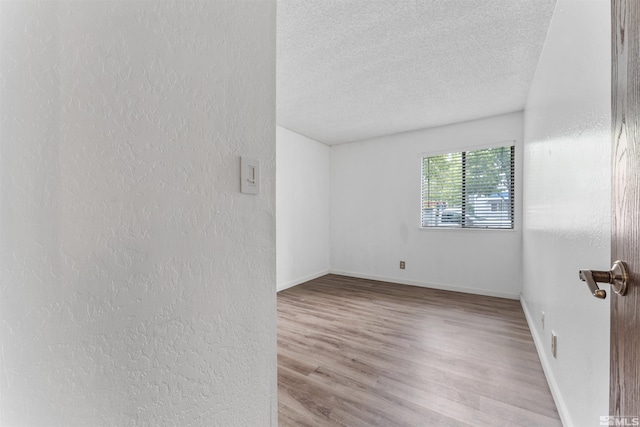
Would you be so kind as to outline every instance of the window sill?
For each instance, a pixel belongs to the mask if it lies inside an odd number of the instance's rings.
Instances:
[[[516,228],[509,229],[489,228],[472,228],[450,227],[424,227],[420,226],[417,228],[421,231],[432,232],[484,232],[513,233],[517,233],[519,230]]]

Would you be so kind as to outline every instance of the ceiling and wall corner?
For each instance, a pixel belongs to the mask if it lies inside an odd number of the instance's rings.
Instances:
[[[277,64],[277,118],[281,148],[296,143],[309,152],[317,141],[331,146],[331,180],[330,262],[313,264],[313,268],[300,268],[305,263],[291,261],[324,246],[323,239],[300,239],[294,247],[279,240],[277,256],[281,273],[288,264],[288,274],[279,274],[279,290],[313,276],[325,266],[332,271],[374,276],[461,289],[465,287],[463,277],[442,278],[414,264],[401,278],[395,270],[399,254],[391,253],[376,261],[349,262],[355,255],[354,248],[378,248],[365,240],[388,233],[383,241],[393,240],[395,229],[380,218],[381,212],[392,208],[383,200],[398,197],[405,201],[396,207],[402,210],[402,235],[414,236],[418,226],[417,181],[406,184],[399,177],[411,179],[413,167],[411,157],[434,148],[461,147],[508,138],[522,142],[522,120],[498,118],[521,116],[555,5],[555,0],[492,0],[480,2],[459,1],[279,0],[278,5]],[[389,192],[387,199],[378,193],[353,212],[336,202],[341,196],[349,206],[356,204],[361,187],[352,185],[357,174],[346,172],[338,177],[336,166],[344,145],[350,145],[351,160],[341,167],[346,171],[363,171],[367,168],[360,160],[375,151],[371,145],[384,140],[389,149],[379,166],[380,190]],[[511,262],[510,273],[499,280],[474,281],[474,292],[513,297],[519,294],[520,282],[514,279],[521,263]],[[509,259],[521,254],[521,229],[518,225],[515,233],[490,235],[507,240]],[[278,211],[279,234],[296,235],[295,224],[281,217]],[[295,157],[278,154],[279,169],[290,170],[298,168]],[[473,247],[483,240],[476,234],[455,236],[466,247]],[[284,189],[296,184],[279,180],[279,206],[284,206]],[[335,233],[352,216],[359,225]],[[326,167],[314,180],[326,182]],[[487,123],[507,126],[502,130],[491,130]],[[299,220],[303,222],[312,214],[303,211]],[[364,229],[359,239],[353,236],[361,225]],[[303,198],[318,203],[308,192]],[[381,223],[371,234],[372,224]],[[283,213],[297,201],[290,201]],[[313,158],[303,154],[303,162]],[[413,240],[426,239],[424,233]],[[404,247],[402,242],[394,250]]]
[[[411,163],[403,159],[408,141],[416,146],[408,150],[416,155],[430,149],[429,140],[444,144],[438,125],[453,123],[452,129],[462,127],[461,122],[524,109],[523,195],[523,224],[518,257],[520,266],[512,281],[524,282],[522,303],[565,425],[592,425],[608,412],[608,305],[592,297],[577,278],[578,268],[609,268],[609,204],[589,201],[608,200],[609,176],[601,160],[609,158],[610,124],[610,44],[608,0],[567,0],[551,1],[417,2],[280,0],[278,9],[277,124],[332,146],[331,151],[331,206],[332,218],[331,269],[363,275],[373,266],[375,274],[397,278],[424,262],[421,258],[407,263],[407,270],[397,271],[397,260],[404,259],[403,246],[413,238],[413,206],[417,204],[417,193],[404,185],[412,176]],[[558,333],[558,358],[549,357],[551,328]],[[478,235],[460,236],[448,235],[462,248]],[[383,248],[371,244],[386,227],[389,231]],[[376,178],[387,172],[405,176],[405,180]],[[538,321],[541,311],[545,312],[545,326]],[[379,187],[368,188],[367,176]],[[364,187],[370,194],[357,197]]]
[[[360,0],[278,0],[277,69],[277,120],[279,125],[320,142],[330,145],[487,117],[522,110],[536,69],[556,0],[489,0],[478,2],[463,0],[436,1]]]

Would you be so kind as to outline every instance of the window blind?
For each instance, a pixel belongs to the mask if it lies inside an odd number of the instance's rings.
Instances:
[[[422,227],[459,228],[512,229],[514,222],[514,178],[515,146],[504,146],[494,148],[450,153],[422,158],[422,182],[421,223]]]

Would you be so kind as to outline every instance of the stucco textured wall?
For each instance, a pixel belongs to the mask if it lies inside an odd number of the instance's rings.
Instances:
[[[1,338],[0,425],[183,425],[258,426],[276,424],[275,249],[275,1],[158,2],[1,2],[1,23],[0,270]],[[262,193],[255,197],[239,193],[239,159],[242,154],[262,161]]]
[[[608,415],[610,296],[604,301],[593,297],[578,276],[579,269],[608,270],[610,266],[611,188],[611,63],[610,2],[606,0],[559,0],[551,24],[525,109],[525,131],[523,263],[523,282],[522,303],[564,425],[578,427],[599,425],[600,417]],[[551,355],[551,331],[557,334],[557,358]],[[540,320],[542,310],[545,314],[544,326]]]

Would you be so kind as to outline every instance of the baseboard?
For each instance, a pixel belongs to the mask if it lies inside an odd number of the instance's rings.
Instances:
[[[540,337],[537,330],[534,326],[534,321],[524,299],[520,296],[520,302],[528,324],[543,370],[551,391],[551,393],[559,413],[563,426],[573,426],[570,416],[561,394],[556,380],[551,368],[547,353],[545,351]]]
[[[436,284],[425,282],[413,281],[395,277],[389,277],[335,270],[330,270],[329,273],[351,277],[388,282],[414,286],[436,289],[465,293],[503,298],[518,300],[520,299],[520,295],[515,293],[509,293],[473,288],[469,288],[443,284]]]
[[[284,284],[277,284],[277,292],[279,292],[306,282],[328,274],[329,274],[329,270],[324,270],[305,276],[301,278],[295,279]]]

